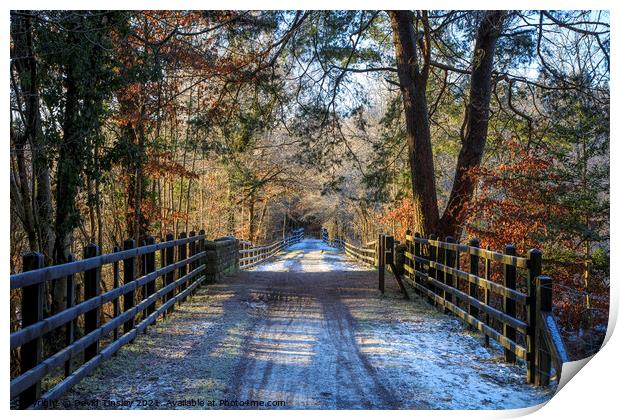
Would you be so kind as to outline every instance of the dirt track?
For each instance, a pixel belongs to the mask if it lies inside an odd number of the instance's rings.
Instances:
[[[479,337],[468,332],[456,319],[442,314],[419,300],[404,301],[399,294],[393,279],[389,279],[385,297],[376,290],[376,271],[323,271],[322,259],[343,259],[340,255],[318,248],[310,242],[306,251],[301,244],[291,256],[306,263],[304,272],[261,271],[243,272],[203,289],[172,316],[127,347],[74,389],[66,400],[75,402],[84,399],[116,400],[150,400],[150,408],[170,408],[169,402],[182,399],[214,400],[218,409],[222,400],[284,401],[287,408],[343,409],[348,408],[418,409],[513,408],[535,405],[549,398],[551,390],[543,391],[524,384],[524,369],[502,364],[499,350],[482,348]],[[308,273],[311,266],[320,269]],[[307,264],[312,258],[320,262]]]
[[[371,288],[356,288],[355,284],[363,283],[368,274],[343,272],[336,274],[305,273],[301,276],[284,273],[271,273],[267,285],[252,290],[249,300],[265,306],[264,312],[252,329],[253,334],[245,338],[243,345],[246,354],[235,375],[233,394],[242,399],[259,400],[263,399],[284,400],[295,406],[303,407],[365,408],[398,406],[399,402],[376,377],[374,369],[362,353],[355,336],[355,321],[343,299],[352,300],[362,300],[375,293]]]

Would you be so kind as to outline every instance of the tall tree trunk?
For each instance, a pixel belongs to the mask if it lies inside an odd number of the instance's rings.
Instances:
[[[256,229],[257,235],[257,237],[260,237],[260,234],[263,229],[263,224],[267,211],[269,199],[265,199],[261,210],[260,213]],[[265,231],[265,235],[263,235],[263,240],[267,241],[268,239]]]
[[[412,178],[414,229],[423,234],[437,232],[440,236],[453,235],[458,236],[463,220],[465,207],[472,198],[475,186],[468,174],[470,169],[480,164],[484,150],[487,135],[492,71],[496,42],[499,36],[506,13],[502,11],[488,11],[482,18],[477,32],[471,78],[470,99],[466,116],[466,131],[459,154],[454,182],[448,203],[443,215],[440,220],[438,209],[426,93],[430,60],[430,45],[429,32],[424,11],[422,15],[423,32],[418,33],[415,28],[413,14],[409,11],[389,11],[394,37],[394,41],[399,82],[402,95],[406,122],[406,136],[409,149],[409,162]],[[418,55],[418,45],[422,54]]]
[[[207,226],[205,223],[205,216],[204,211],[205,213],[204,198],[204,178],[206,173],[205,168],[205,164],[204,151],[201,155],[201,171],[200,176],[198,181],[199,193],[199,226],[205,230],[205,232],[208,232]]]
[[[487,136],[489,117],[489,108],[492,90],[491,81],[496,43],[501,32],[506,13],[505,11],[488,11],[482,19],[477,31],[472,69],[469,100],[466,116],[465,135],[462,141],[462,146],[459,153],[454,181],[450,196],[447,205],[440,222],[439,235],[452,235],[458,238],[461,234],[465,208],[472,199],[475,187],[475,182],[468,174],[470,170],[480,164],[483,156]]]
[[[86,15],[74,17],[71,13],[67,13],[69,24],[67,39],[67,48],[71,51],[80,51],[80,55],[74,54],[63,66],[65,90],[64,115],[62,127],[63,134],[59,149],[56,184],[56,214],[55,225],[54,260],[55,264],[62,264],[66,262],[72,246],[74,229],[81,224],[80,213],[76,203],[83,176],[85,163],[89,154],[93,153],[92,136],[99,128],[103,97],[97,91],[101,73],[99,60],[103,50],[103,32],[94,32],[86,41],[81,31],[90,20],[103,18]],[[58,312],[66,308],[66,280],[58,280],[54,282],[53,293],[52,312]]]
[[[95,146],[95,160],[97,167],[97,176],[95,180],[95,191],[96,199],[95,208],[97,228],[97,243],[101,251],[103,251],[103,222],[101,209],[101,205],[102,197],[100,185],[99,160],[99,146]]]
[[[126,232],[127,237],[134,239],[138,245],[147,235],[148,221],[142,212],[142,202],[147,182],[144,177],[143,161],[145,144],[143,122],[143,108],[141,106],[139,120],[134,128],[130,123],[123,128],[123,136],[128,143],[132,144],[136,148],[138,156],[128,156],[126,163],[126,172],[129,174],[127,184],[127,196],[126,217],[127,221]]]
[[[393,35],[398,75],[403,102],[406,124],[406,138],[408,146],[408,157],[412,179],[414,229],[422,234],[435,232],[438,224],[439,215],[435,182],[435,178],[426,92],[426,88],[428,77],[428,56],[424,55],[424,65],[420,69],[417,44],[420,40],[420,36],[414,27],[413,20],[414,16],[411,11],[389,11]]]
[[[57,169],[56,206],[54,256],[54,264],[63,264],[67,262],[73,240],[73,230],[77,225],[80,217],[76,209],[76,199],[80,182],[79,177],[82,172],[80,168],[82,155],[80,151],[84,140],[79,128],[79,104],[78,87],[73,67],[70,63],[66,68],[65,86],[66,90],[62,141],[60,145]],[[66,279],[62,278],[52,281],[52,301],[51,308],[52,314],[60,312],[66,308]],[[51,345],[53,349],[60,348],[62,344],[63,332],[61,328],[54,334]]]
[[[134,227],[133,238],[135,239],[137,246],[141,245],[143,240],[148,234],[147,230],[149,223],[142,211],[143,198],[146,194],[145,190],[148,185],[148,181],[145,179],[144,170],[145,140],[145,131],[143,123],[144,106],[141,106],[141,114],[138,126],[138,148],[141,154],[136,163],[136,174],[135,185],[136,191],[135,195],[134,218]]]
[[[250,195],[249,200],[248,213],[249,213],[248,217],[249,229],[249,236],[248,240],[253,243],[254,243],[255,237],[255,226],[254,222],[255,216],[254,218],[255,208],[255,194],[253,191]]]
[[[54,263],[59,264],[66,263],[72,241],[72,231],[77,226],[76,198],[78,192],[81,154],[79,151],[82,146],[81,141],[81,136],[78,123],[78,88],[73,72],[69,69],[66,76],[66,94],[63,129],[63,137],[60,147],[57,168],[56,209],[55,231],[56,237],[54,248]],[[63,303],[65,298],[60,296],[59,290],[58,300]]]
[[[188,180],[188,184],[186,196],[186,200],[185,223],[185,231],[189,230],[190,222],[191,200],[192,183],[193,181],[191,177]],[[195,174],[196,167],[195,169],[196,161],[196,149],[194,148],[192,152],[192,167],[191,172]],[[201,223],[198,227],[200,229],[204,227]],[[194,224],[195,227],[195,221]]]
[[[88,210],[89,223],[88,242],[92,243],[96,243],[96,223],[95,206],[95,202],[96,198],[94,190],[94,183],[89,173],[86,173],[87,204]]]
[[[11,129],[11,137],[14,148],[15,148],[14,157],[11,161],[10,193],[11,199],[17,211],[18,216],[24,228],[28,241],[29,250],[37,250],[38,246],[37,235],[34,220],[32,201],[32,193],[29,187],[29,180],[24,150],[24,135],[14,134]]]

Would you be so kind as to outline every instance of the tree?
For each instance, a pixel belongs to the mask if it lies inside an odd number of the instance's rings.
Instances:
[[[11,25],[11,74],[12,108],[16,113],[11,112],[11,140],[15,151],[11,177],[11,197],[28,237],[30,249],[38,249],[44,253],[47,263],[52,262],[54,237],[52,212],[53,208],[50,178],[49,143],[44,136],[41,114],[41,99],[42,93],[41,80],[45,80],[45,75],[41,75],[41,67],[35,45],[36,29],[33,20],[37,23],[35,15],[28,11],[12,12]],[[27,150],[30,150],[30,169],[27,160]],[[19,116],[18,121],[13,118],[15,114]]]
[[[358,75],[382,74],[388,86],[397,86],[402,100],[412,188],[415,228],[422,232],[458,236],[462,234],[465,206],[472,199],[475,186],[465,174],[482,162],[487,141],[492,100],[498,100],[498,87],[508,86],[508,108],[512,114],[529,121],[527,115],[514,106],[511,92],[517,84],[527,88],[558,89],[521,72],[519,67],[536,59],[541,66],[557,73],[562,64],[548,59],[545,49],[547,44],[553,45],[557,40],[544,34],[557,26],[592,38],[605,50],[607,45],[605,24],[600,15],[592,21],[581,19],[582,14],[576,13],[559,16],[549,12],[511,12],[495,11],[473,12],[429,12],[394,11],[387,13],[389,27],[383,14],[376,12],[316,12],[306,22],[306,28],[296,39],[296,48],[291,52],[304,69],[299,79],[300,86],[296,99],[299,103],[299,113],[307,128],[308,120],[315,121],[318,128],[300,130],[300,134],[311,138],[308,147],[325,149],[325,131],[332,129],[334,140],[346,143],[339,120],[350,117],[359,107],[368,105],[368,91],[361,86]],[[433,158],[434,139],[431,134],[442,127],[436,126],[432,118],[445,103],[445,97],[454,97],[465,109],[459,128],[460,145],[449,195],[445,203],[438,203],[437,182]],[[384,37],[392,32],[394,56],[390,52]],[[561,85],[562,90],[580,90],[580,86],[566,82]],[[325,164],[326,159],[320,159],[320,164]],[[582,25],[594,27],[585,30]]]

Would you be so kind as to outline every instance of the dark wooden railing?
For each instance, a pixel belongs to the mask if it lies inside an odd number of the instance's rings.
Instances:
[[[323,227],[321,234],[321,239],[331,247],[343,249],[346,255],[364,264],[373,266],[377,266],[378,262],[377,253],[378,255],[377,241],[372,241],[362,245],[354,245],[349,241],[339,238],[334,238],[330,240],[327,230]]]
[[[377,263],[376,258],[377,251],[375,247],[376,241],[374,241],[361,246],[356,246],[348,242],[344,242],[344,248],[345,254],[356,260],[368,265],[374,266]]]
[[[304,236],[304,229],[300,228],[291,232],[286,238],[267,245],[259,246],[254,246],[251,242],[243,240],[239,241],[240,246],[239,253],[240,254],[239,265],[241,269],[248,269],[265,262],[274,257],[277,253],[291,245],[300,242]]]
[[[480,248],[478,239],[472,239],[468,245],[456,243],[453,238],[447,237],[445,241],[438,241],[433,234],[427,239],[407,231],[405,247],[401,254],[397,255],[398,242],[388,235],[380,234],[378,240],[370,242],[363,246],[356,246],[341,238],[330,238],[327,229],[323,228],[321,234],[323,241],[333,247],[343,249],[346,254],[355,260],[377,267],[379,272],[379,288],[383,293],[385,267],[393,267],[393,271],[404,272],[406,280],[418,294],[445,312],[454,314],[471,326],[484,334],[486,345],[491,338],[504,347],[505,361],[513,363],[518,358],[526,361],[528,382],[543,386],[550,384],[552,365],[559,381],[563,364],[569,360],[556,320],[552,313],[552,279],[542,275],[542,253],[535,249],[529,251],[526,257],[516,256],[516,249],[509,244],[502,253]],[[501,266],[501,284],[492,278],[492,264]],[[468,270],[461,266],[462,261],[469,264]],[[394,273],[401,287],[400,273]],[[517,279],[525,277],[525,282],[518,283]],[[385,262],[390,260],[396,264],[390,265]]]
[[[193,231],[188,236],[182,233],[177,240],[171,234],[158,244],[150,236],[143,247],[135,247],[133,239],[126,240],[122,251],[115,247],[115,253],[100,255],[97,245],[89,244],[84,251],[84,259],[77,261],[72,256],[67,264],[43,267],[43,254],[31,253],[23,256],[24,272],[12,275],[10,279],[11,290],[21,290],[21,326],[10,335],[10,350],[20,349],[20,374],[10,381],[10,399],[19,398],[19,408],[38,407],[38,402],[55,400],[92,371],[105,359],[115,354],[120,347],[134,340],[137,334],[156,321],[159,316],[171,311],[175,304],[185,299],[205,280],[206,257],[205,236],[202,230],[197,236]],[[57,313],[43,318],[45,285],[50,286],[52,281],[67,281],[67,308]],[[43,357],[43,339],[48,334],[61,332],[64,327],[65,342],[51,355]],[[101,293],[100,280],[102,267],[112,264],[114,285],[111,290]],[[41,396],[41,380],[48,375],[62,375],[58,383]],[[103,304],[113,304],[113,317],[101,325]],[[75,291],[78,277],[82,277],[83,301],[77,302]],[[83,335],[76,338],[75,329],[79,317],[82,317]],[[156,268],[156,252],[160,251],[159,268]],[[122,284],[120,284],[120,264],[123,268]],[[99,349],[105,338],[105,348]]]
[[[247,242],[229,236],[207,242],[204,232],[181,233],[176,240],[171,233],[159,243],[149,236],[141,247],[135,247],[135,240],[129,239],[124,242],[122,250],[115,246],[112,253],[100,255],[98,246],[91,244],[84,248],[84,259],[77,261],[71,254],[66,264],[44,267],[43,254],[30,253],[23,256],[24,272],[10,275],[10,287],[20,295],[19,310],[21,322],[10,336],[10,351],[19,351],[19,375],[10,380],[10,398],[18,403],[19,408],[43,408],[47,402],[56,400],[75,384],[90,373],[104,360],[115,354],[122,346],[133,341],[139,332],[143,331],[159,317],[170,313],[176,304],[183,302],[203,283],[215,281],[227,274],[265,262],[286,247],[300,241],[304,234],[303,229],[297,229],[284,239],[265,246],[253,247]],[[55,281],[67,281],[67,309],[44,317],[45,295]],[[101,278],[104,267],[111,267],[112,289],[101,293]],[[56,385],[47,390],[41,391],[41,383],[46,378]],[[113,314],[102,324],[104,306],[111,307]],[[83,300],[78,302],[82,293],[75,293],[78,287],[83,291]],[[44,347],[55,348],[44,352]],[[60,334],[64,340],[57,340]]]
[[[483,332],[487,341],[490,337],[504,347],[506,362],[515,362],[517,357],[526,361],[528,382],[541,386],[548,385],[551,377],[551,364],[555,367],[556,379],[560,379],[562,364],[568,361],[567,353],[559,333],[557,323],[552,313],[552,279],[541,275],[542,253],[535,249],[529,251],[526,257],[517,256],[515,247],[508,245],[503,253],[481,248],[477,239],[471,240],[468,245],[456,243],[450,236],[444,241],[436,240],[433,236],[426,238],[408,232],[406,239],[406,249],[404,253],[404,267],[406,277],[419,295],[424,296],[438,307],[459,317],[472,327]],[[491,268],[493,263],[501,265],[503,285],[491,279]],[[518,271],[524,272],[525,284],[517,285]],[[461,266],[463,254],[469,263],[468,271]]]

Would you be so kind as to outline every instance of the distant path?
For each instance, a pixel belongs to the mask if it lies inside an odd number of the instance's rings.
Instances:
[[[498,348],[486,349],[479,344],[480,338],[468,332],[455,318],[441,314],[420,300],[406,301],[401,298],[392,278],[388,278],[386,296],[381,296],[376,289],[376,273],[359,266],[319,241],[307,240],[294,246],[280,258],[251,271],[239,273],[202,290],[169,318],[127,347],[74,389],[67,399],[133,400],[143,399],[163,408],[169,400],[191,399],[214,400],[239,400],[286,401],[286,408],[358,409],[367,408],[451,409],[486,408],[493,409],[526,407],[545,401],[551,395],[524,383],[524,370],[501,363],[502,354]]]
[[[314,239],[307,239],[289,247],[286,252],[269,262],[259,265],[252,270],[255,271],[278,272],[318,272],[341,271],[368,271],[367,267],[361,265],[356,262],[349,259],[342,253],[338,249],[330,247],[320,240]]]

